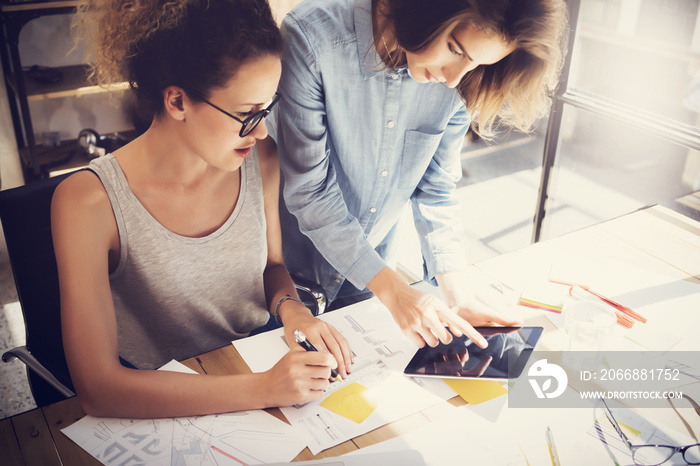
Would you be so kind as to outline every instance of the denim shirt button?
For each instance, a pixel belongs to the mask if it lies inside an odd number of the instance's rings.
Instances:
[[[388,120],[387,127],[389,128],[393,128],[395,124],[394,123],[394,122],[390,120],[389,122]]]
[[[382,178],[383,177],[386,177],[388,175],[388,171],[387,170],[383,170],[381,173]]]
[[[373,207],[368,210],[372,213],[376,213],[377,209]]]
[[[396,74],[391,74],[390,77],[394,80],[398,79],[398,75]]]

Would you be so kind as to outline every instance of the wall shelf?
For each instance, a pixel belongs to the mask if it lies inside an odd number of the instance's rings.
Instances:
[[[27,96],[28,101],[34,101],[66,97],[80,97],[84,95],[125,90],[129,87],[127,82],[116,83],[106,88],[92,84],[87,80],[88,67],[85,65],[76,65],[72,66],[54,67],[54,69],[63,73],[63,80],[54,84],[43,84],[35,81],[28,77],[28,70],[23,71],[24,79],[26,84]]]
[[[21,12],[37,10],[48,8],[63,8],[70,7],[75,8],[80,2],[77,0],[59,0],[55,1],[44,1],[34,2],[12,3],[4,3],[0,5],[0,10],[3,12]]]
[[[61,81],[51,84],[43,84],[29,77],[28,70],[23,67],[19,51],[19,38],[21,30],[29,21],[43,16],[56,15],[73,15],[80,1],[75,0],[49,1],[0,4],[0,26],[2,30],[0,49],[10,109],[12,116],[16,139],[24,169],[26,181],[47,177],[52,164],[46,161],[46,155],[55,152],[55,148],[42,146],[36,141],[28,102],[62,98],[79,98],[85,95],[103,93],[128,89],[128,83],[124,82],[105,87],[93,85],[87,80],[88,70],[87,65],[74,65],[55,68],[63,73]],[[74,142],[65,141],[60,144],[80,150]]]

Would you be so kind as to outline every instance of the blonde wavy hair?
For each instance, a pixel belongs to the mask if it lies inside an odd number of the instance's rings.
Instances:
[[[548,114],[551,96],[555,92],[563,63],[568,17],[564,0],[440,0],[433,2],[418,0],[373,0],[373,10],[380,8],[389,21],[375,29],[375,44],[389,27],[397,40],[391,53],[379,53],[387,67],[406,66],[406,51],[417,52],[436,39],[460,26],[471,26],[500,38],[508,45],[514,46],[514,51],[494,65],[481,65],[464,76],[457,89],[473,118],[472,129],[482,137],[489,138],[494,135],[494,126],[517,129],[526,132],[530,131],[534,122]]]

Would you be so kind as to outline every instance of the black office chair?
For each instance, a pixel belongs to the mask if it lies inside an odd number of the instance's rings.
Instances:
[[[52,240],[50,220],[50,204],[55,188],[68,174],[59,177],[42,180],[17,188],[0,191],[0,215],[19,300],[23,312],[26,330],[26,345],[9,350],[2,355],[3,361],[7,362],[16,358],[25,363],[32,393],[38,406],[43,406],[74,395],[73,389],[64,355],[61,336],[58,276]]]
[[[19,299],[24,317],[26,329],[26,345],[9,350],[2,355],[3,362],[7,362],[17,358],[26,364],[28,377],[33,396],[38,406],[43,406],[74,395],[72,384],[64,355],[61,334],[58,276],[52,240],[50,220],[50,205],[55,188],[68,174],[59,177],[42,180],[17,188],[0,191],[0,215]],[[322,314],[326,307],[326,297],[321,287],[315,283],[296,277],[295,284],[301,298],[316,316]]]
[[[309,308],[314,316],[318,316],[324,313],[327,309],[328,304],[326,294],[319,284],[296,275],[291,276],[298,294],[303,303]]]

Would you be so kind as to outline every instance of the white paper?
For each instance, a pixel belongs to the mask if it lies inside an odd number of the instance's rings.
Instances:
[[[459,408],[446,417],[409,433],[361,449],[348,455],[368,453],[400,451],[410,449],[419,451],[428,466],[460,465],[465,464],[495,464],[509,466],[526,466],[528,463],[522,450],[510,434],[510,428],[498,429],[466,409]],[[541,463],[529,463],[533,465]]]
[[[348,454],[352,455],[364,453],[387,452],[411,449],[419,451],[429,466],[469,464],[530,465],[552,465],[545,433],[546,429],[550,428],[561,464],[568,466],[613,465],[613,461],[599,438],[594,423],[595,411],[586,409],[503,409],[502,399],[495,399],[475,406],[465,406],[457,409],[449,415],[414,431]],[[684,445],[693,442],[675,433],[669,433],[643,420],[623,409],[618,420],[643,431],[638,441],[644,443],[662,443]],[[607,428],[614,436],[607,437],[615,452],[619,464],[632,464],[628,454],[624,454],[625,447],[615,439],[617,435],[608,422]]]
[[[140,464],[172,466],[189,466],[259,464],[292,460],[308,444],[308,436],[260,409],[226,414],[176,418],[150,419],[135,419],[101,418],[87,416],[61,431],[68,437],[105,465],[122,464]],[[171,361],[160,370],[190,373],[194,371],[175,361]]]
[[[580,418],[573,422],[568,418],[552,424],[561,463],[568,466],[609,465],[624,465],[633,464],[629,448],[623,441],[605,415],[601,407],[594,412],[587,410],[576,415]],[[676,445],[680,446],[697,443],[694,439],[689,436],[662,425],[655,424],[628,408],[616,409],[611,405],[615,418],[619,424],[624,424],[640,432],[636,437],[628,429],[627,434],[634,445],[651,444]],[[685,464],[681,457],[677,454],[664,464]],[[595,423],[597,415],[598,424]]]
[[[352,383],[358,383],[369,388],[365,395],[378,407],[365,419],[359,424],[321,406],[321,401],[315,401],[299,407],[286,407],[280,409],[294,427],[299,427],[312,436],[309,446],[310,451],[314,454],[394,421],[410,415],[441,402],[440,398],[425,390],[400,373],[391,369],[381,361],[373,360],[358,363],[360,367],[340,383],[333,383],[326,392],[326,397]]]
[[[175,360],[171,360],[171,361],[167,363],[163,366],[157,370],[185,373],[197,374],[197,372],[189,368],[183,364]]]
[[[700,313],[695,312],[700,308],[700,285],[684,280],[650,271],[605,258],[582,257],[575,252],[557,248],[554,241],[546,248],[531,247],[504,257],[488,261],[477,266],[490,275],[502,278],[509,287],[521,289],[529,283],[546,283],[550,278],[586,285],[605,296],[630,308],[648,319],[647,323],[635,322],[631,330],[617,324],[610,339],[611,346],[603,349],[630,351],[644,349],[660,351],[687,349],[697,349],[694,336],[695,330],[700,324]],[[539,311],[560,329],[564,327],[563,315]],[[693,341],[688,348],[688,341]]]
[[[381,360],[391,369],[402,373],[406,366],[418,349],[401,331],[387,308],[376,297],[320,316],[319,318],[332,325],[347,339],[356,361],[360,359]],[[284,338],[283,328],[275,330],[231,342],[254,373],[264,372],[272,368],[289,349]],[[414,382],[444,400],[451,398],[457,395],[443,380],[437,379],[416,378]]]
[[[375,298],[368,300],[322,315],[318,318],[334,326],[347,340],[355,356],[381,358],[390,367],[402,370],[417,350],[416,346],[404,336],[388,310]],[[283,328],[275,330],[231,342],[254,373],[268,371],[289,349],[285,341]]]
[[[414,413],[457,395],[442,379],[412,378],[403,375],[403,370],[418,349],[401,331],[388,310],[376,297],[323,315],[319,317],[335,327],[348,341],[356,361],[349,376],[342,383],[334,382],[326,392],[326,397],[335,391],[355,381],[371,389],[378,398],[378,409],[362,422],[358,424],[320,406],[320,401],[308,404],[300,408],[282,408],[283,413],[292,425],[301,427],[314,438],[309,445],[310,451],[314,454],[388,423]],[[272,331],[232,342],[234,346],[254,373],[268,370],[289,350],[281,328]]]

